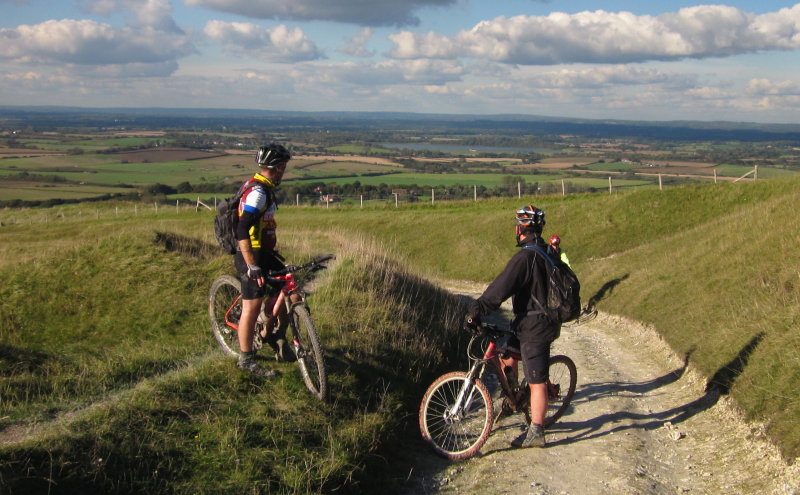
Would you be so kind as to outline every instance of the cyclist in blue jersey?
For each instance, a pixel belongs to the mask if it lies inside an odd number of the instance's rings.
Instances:
[[[275,214],[277,207],[277,202],[274,190],[280,183],[291,155],[285,146],[274,143],[260,147],[256,154],[256,162],[261,170],[242,185],[243,194],[239,206],[239,218],[236,231],[237,249],[234,260],[242,283],[242,314],[240,319],[238,332],[240,351],[238,366],[244,370],[265,377],[273,377],[277,375],[277,371],[260,366],[255,362],[255,351],[253,347],[254,330],[263,299],[271,289],[265,278],[267,271],[284,269],[283,259],[275,249],[277,244]],[[270,341],[269,336],[265,336],[281,358],[289,359],[290,351],[284,342]]]

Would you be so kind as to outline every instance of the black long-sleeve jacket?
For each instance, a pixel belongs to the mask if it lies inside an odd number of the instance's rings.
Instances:
[[[547,282],[546,261],[538,251],[529,247],[536,245],[546,251],[547,246],[540,236],[532,235],[523,239],[520,244],[521,248],[509,261],[502,273],[496,277],[480,297],[471,303],[468,309],[469,314],[474,317],[481,317],[499,308],[502,302],[511,297],[513,311],[515,315],[514,324],[518,333],[532,331],[539,334],[535,340],[554,340],[558,335],[558,325],[553,325],[533,299],[532,294],[541,304],[546,304],[547,296]]]

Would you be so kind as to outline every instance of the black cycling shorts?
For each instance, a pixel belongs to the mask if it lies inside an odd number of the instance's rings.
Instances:
[[[527,383],[532,384],[538,384],[545,383],[549,377],[549,366],[551,342],[521,342],[521,352],[524,372]]]
[[[551,344],[560,335],[560,326],[552,323],[542,314],[528,314],[518,317],[511,325],[517,329],[517,337],[525,376],[527,383],[532,384],[545,383],[549,377],[549,367]]]
[[[259,288],[257,281],[250,278],[247,274],[247,266],[240,252],[237,252],[234,259],[235,265],[238,272],[242,287],[242,299],[247,300],[258,299],[276,294],[277,288],[265,280],[265,284]],[[273,256],[271,252],[267,252],[262,255],[257,254],[257,264],[261,267],[265,277],[271,270],[279,270],[285,267],[282,263]]]

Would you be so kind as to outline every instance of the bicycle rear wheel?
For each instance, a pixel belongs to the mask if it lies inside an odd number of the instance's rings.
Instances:
[[[306,386],[311,393],[324,402],[327,398],[327,372],[324,364],[322,347],[316,330],[307,308],[301,305],[295,305],[291,311],[290,325],[292,334],[290,337],[300,370]]]
[[[547,427],[556,422],[566,411],[570,404],[575,392],[577,381],[577,371],[576,366],[572,360],[568,357],[563,355],[558,355],[550,357],[548,389],[548,407],[545,417],[544,426]]]
[[[419,416],[420,429],[423,437],[432,447],[436,453],[444,457],[455,460],[468,458],[477,453],[489,436],[493,421],[493,411],[491,397],[485,386],[480,380],[476,380],[465,394],[460,408],[454,412],[454,406],[466,382],[467,372],[452,372],[441,376],[432,383],[424,394],[420,407]]]
[[[209,316],[214,336],[221,347],[226,353],[232,356],[239,356],[240,352],[238,337],[238,325],[242,313],[241,294],[241,283],[239,279],[229,275],[223,275],[213,281],[209,295]]]

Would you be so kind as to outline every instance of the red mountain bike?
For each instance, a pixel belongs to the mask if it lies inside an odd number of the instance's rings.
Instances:
[[[288,266],[280,271],[272,272],[265,277],[267,281],[281,286],[277,296],[270,298],[265,298],[255,327],[253,349],[258,351],[263,345],[262,332],[265,336],[272,332],[282,312],[289,317],[286,339],[290,343],[305,384],[309,391],[321,400],[327,399],[327,375],[323,358],[323,350],[306,301],[306,295],[295,276],[297,272],[314,272],[325,268],[324,263],[329,260],[334,259],[335,255],[326,255],[300,266]],[[239,279],[229,275],[222,275],[213,281],[209,295],[209,315],[214,336],[224,351],[231,356],[239,356],[238,324],[242,313],[241,294],[241,283]]]
[[[482,324],[482,331],[472,336],[467,349],[468,356],[472,364],[468,372],[452,372],[441,376],[432,383],[424,394],[419,411],[419,424],[423,437],[439,455],[451,459],[465,459],[476,454],[488,438],[494,423],[500,416],[519,411],[524,412],[526,425],[530,423],[530,390],[524,379],[519,386],[513,385],[507,376],[499,357],[510,357],[519,361],[521,357],[519,350],[508,347],[508,340],[513,333],[490,324]],[[544,426],[549,427],[565,413],[574,395],[577,382],[577,371],[574,362],[567,356],[558,355],[550,357],[549,378],[547,383],[548,403]],[[503,399],[495,414],[495,407],[490,394],[482,380],[489,364],[498,378]]]

